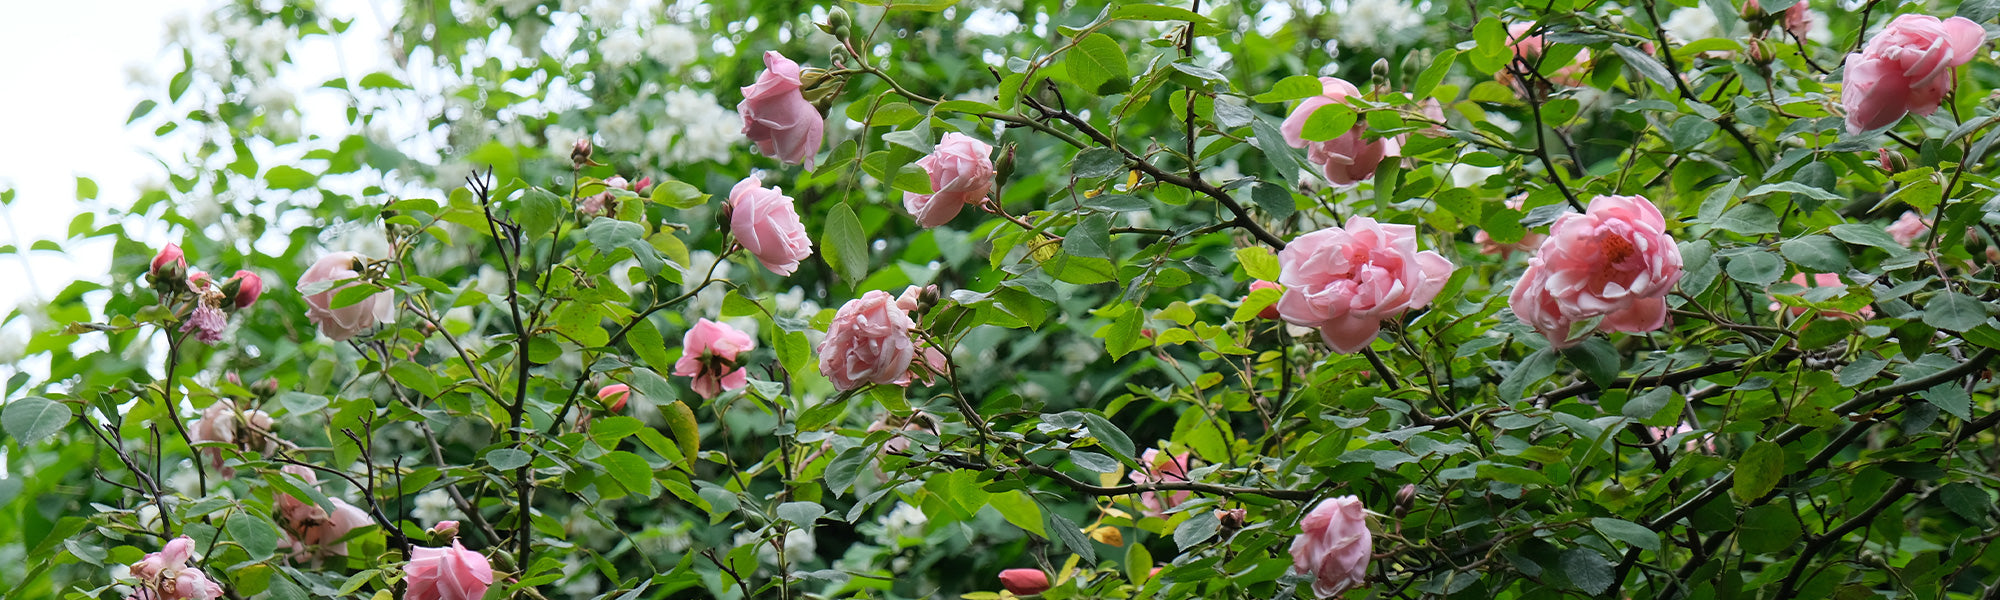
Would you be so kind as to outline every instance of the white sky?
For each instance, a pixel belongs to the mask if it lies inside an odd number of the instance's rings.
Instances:
[[[39,239],[64,239],[70,219],[77,213],[75,176],[91,177],[100,185],[99,199],[123,205],[136,199],[136,184],[161,171],[139,150],[152,142],[150,131],[127,131],[122,123],[142,94],[128,84],[128,65],[153,63],[160,52],[166,14],[191,11],[199,3],[193,0],[72,0],[63,2],[0,0],[0,70],[6,89],[0,93],[0,187],[17,191],[13,205],[0,209],[0,243],[24,247]],[[30,294],[46,297],[60,289],[75,272],[103,273],[109,262],[109,245],[99,244],[65,253],[36,252],[25,266],[22,254],[0,254],[0,316]]]

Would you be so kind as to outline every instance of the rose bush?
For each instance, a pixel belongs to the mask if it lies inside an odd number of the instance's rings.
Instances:
[[[472,0],[383,4],[378,30],[337,3],[229,3],[169,30],[171,75],[152,84],[131,125],[186,147],[133,202],[89,201],[71,229],[1,246],[0,254],[109,255],[108,265],[1,318],[0,576],[8,598],[476,599],[845,598],[1990,598],[2000,574],[1995,525],[2000,203],[1993,192],[2000,77],[1987,38],[2000,4],[1639,2],[1011,3],[984,0],[836,3]],[[379,51],[379,64],[316,59],[328,46]]]

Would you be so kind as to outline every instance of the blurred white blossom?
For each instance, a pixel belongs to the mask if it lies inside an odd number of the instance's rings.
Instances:
[[[1424,20],[1423,14],[1403,0],[1351,0],[1346,10],[1340,13],[1338,23],[1340,40],[1350,45],[1370,47],[1392,46],[1406,41],[1420,33]]]
[[[631,31],[622,30],[611,34],[597,44],[598,53],[605,65],[609,67],[622,67],[636,63],[642,54],[644,42],[637,34]]]
[[[1713,12],[1703,5],[1698,7],[1680,8],[1673,11],[1662,25],[1670,39],[1683,43],[1720,36],[1720,22]]]
[[[674,69],[678,69],[692,63],[699,58],[699,46],[697,38],[688,29],[675,25],[660,25],[648,31],[645,37],[645,55],[650,58]]]
[[[440,521],[455,519],[456,511],[448,493],[444,489],[440,488],[417,495],[414,500],[415,506],[412,510],[412,515],[426,527],[433,525]]]

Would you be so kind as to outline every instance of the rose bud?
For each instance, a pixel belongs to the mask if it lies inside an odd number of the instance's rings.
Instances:
[[[458,521],[452,520],[444,520],[438,522],[427,531],[431,536],[432,542],[440,544],[447,543],[458,536],[459,530],[459,525]]]
[[[644,194],[652,187],[652,181],[650,176],[646,176],[631,185],[630,190],[637,194]]]
[[[1415,498],[1417,491],[1415,484],[1405,484],[1396,494],[1394,511],[1399,516],[1406,514],[1411,507]]]
[[[1046,573],[1038,569],[1007,569],[1000,573],[999,578],[1004,588],[1016,595],[1028,595],[1039,594],[1051,588],[1049,581]]]
[[[571,158],[573,166],[578,169],[591,164],[592,146],[587,137],[576,140],[572,147]]]
[[[1260,280],[1256,280],[1251,283],[1249,290],[1253,293],[1258,290],[1265,289],[1271,289],[1283,291],[1282,286],[1274,282]],[[1258,314],[1259,318],[1270,320],[1275,320],[1281,318],[1275,302],[1273,303],[1264,307]]]
[[[176,280],[186,275],[186,263],[183,251],[178,245],[169,243],[164,246],[151,261],[149,273],[156,278],[166,280]]]
[[[260,296],[263,289],[261,277],[247,270],[239,270],[222,286],[222,293],[233,301],[235,308],[244,308],[253,304]]]
[[[1225,534],[1239,530],[1247,523],[1247,511],[1241,508],[1225,510],[1216,510],[1215,513],[1219,520],[1221,529]]]
[[[630,397],[630,390],[628,385],[620,383],[607,386],[598,391],[597,395],[600,401],[606,405],[609,411],[614,413],[622,411]]]

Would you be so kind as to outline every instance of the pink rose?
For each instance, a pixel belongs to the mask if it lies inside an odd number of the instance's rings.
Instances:
[[[277,450],[277,445],[270,431],[274,420],[262,410],[247,410],[239,414],[233,400],[225,398],[219,400],[204,410],[203,416],[192,423],[189,433],[194,444],[212,443],[230,446],[243,451],[255,451],[268,455]],[[223,451],[220,446],[201,447],[199,451],[208,458],[211,465],[225,478],[233,477],[236,469],[225,465]]]
[[[131,567],[132,576],[140,582],[133,597],[139,600],[211,600],[221,597],[224,592],[220,585],[212,580],[202,571],[187,564],[192,558],[193,540],[185,535],[168,541],[159,552],[149,553]]]
[[[1051,588],[1047,574],[1038,569],[1005,569],[998,575],[1003,587],[1008,591],[1016,595],[1030,595],[1039,594]]]
[[[1361,119],[1346,133],[1331,140],[1315,142],[1306,140],[1302,137],[1305,125],[1314,112],[1325,106],[1345,103],[1347,98],[1362,95],[1354,85],[1342,79],[1331,77],[1322,77],[1323,94],[1303,100],[1282,123],[1281,131],[1290,147],[1308,149],[1308,161],[1320,167],[1325,177],[1334,184],[1346,185],[1372,178],[1378,165],[1388,156],[1395,154],[1394,142],[1388,140],[1378,139],[1370,140],[1365,137],[1366,125]]]
[[[363,511],[338,498],[329,498],[335,510],[330,514],[320,506],[280,492],[276,498],[276,521],[285,530],[287,544],[296,555],[319,556],[347,556],[346,542],[340,540],[353,530],[373,524],[372,519]],[[311,469],[296,465],[287,465],[281,471],[297,476],[309,485],[318,483],[316,475]]]
[[[1847,112],[1846,121],[1849,133],[1858,133],[1894,125],[1907,113],[1932,114],[1955,84],[1955,68],[1968,63],[1984,44],[1985,32],[1979,24],[1961,17],[1940,20],[1929,15],[1905,14],[1899,16],[1873,37],[1859,53],[1850,54],[1847,59],[1841,101]]]
[[[1923,218],[1913,211],[1906,211],[1893,223],[1885,228],[1894,240],[1901,245],[1907,246],[1929,233],[1930,223],[1928,219]]]
[[[933,194],[904,193],[904,205],[923,227],[930,228],[944,225],[957,215],[966,204],[983,204],[994,184],[995,167],[991,157],[993,149],[990,145],[960,133],[950,132],[945,134],[932,153],[915,162],[929,174]]]
[[[740,181],[731,191],[731,231],[741,245],[755,256],[764,267],[781,276],[790,275],[795,271],[800,261],[812,255],[811,242],[799,216],[795,211],[793,198],[783,195],[780,188],[764,188],[756,175]]]
[[[1148,449],[1142,455],[1140,463],[1148,468],[1144,471],[1130,471],[1127,476],[1134,484],[1146,484],[1188,481],[1189,455],[1185,453],[1169,456],[1164,455],[1155,449]],[[1140,493],[1140,500],[1145,516],[1165,518],[1167,511],[1192,498],[1192,492],[1181,490],[1162,493],[1149,491]]]
[[[741,389],[747,385],[747,372],[737,362],[740,355],[754,348],[756,343],[750,336],[728,325],[702,318],[685,335],[683,341],[683,354],[675,363],[673,375],[693,377],[692,388],[704,398],[712,398],[725,389]]]
[[[493,581],[489,559],[478,553],[466,549],[455,539],[450,548],[416,547],[412,549],[412,558],[405,567],[408,588],[404,600],[479,600]]]
[[[245,308],[253,304],[260,297],[263,290],[263,283],[260,276],[248,270],[238,270],[229,282],[224,283],[226,289],[231,283],[235,283],[237,287],[232,299],[236,309]]]
[[[150,273],[156,277],[170,276],[175,273],[186,274],[186,263],[183,250],[177,245],[169,243],[162,247],[150,263]]]
[[[330,305],[340,290],[361,282],[351,282],[315,293],[306,292],[317,284],[355,279],[361,275],[357,270],[361,256],[353,252],[335,252],[323,256],[301,276],[297,286],[309,305],[307,316],[324,334],[335,341],[345,341],[370,328],[394,320],[394,296],[389,290],[382,291],[351,305],[335,308]]]
[[[1596,330],[1644,333],[1664,327],[1667,311],[1665,297],[1683,275],[1682,259],[1676,243],[1665,231],[1665,219],[1653,204],[1641,196],[1598,196],[1592,200],[1583,214],[1569,213],[1558,218],[1509,298],[1516,315],[1539,330],[1557,349],[1573,345],[1587,332],[1571,332],[1573,324],[1602,316]]]
[[[1789,282],[1808,288],[1839,288],[1844,289],[1848,286],[1842,281],[1839,275],[1831,273],[1814,274],[1810,284],[1805,273],[1798,273]],[[1865,320],[1873,317],[1875,313],[1871,307],[1865,305],[1857,311],[1859,315],[1838,311],[1823,311],[1820,316],[1828,318],[1838,318],[1854,320]],[[1789,312],[1795,317],[1805,314],[1810,308],[1794,306],[1789,308]],[[1774,300],[1768,308],[1774,312],[1784,310],[1784,306]]]
[[[215,304],[203,299],[192,312],[179,330],[185,333],[192,333],[197,340],[206,344],[214,344],[221,341],[227,322],[225,313]]]
[[[1815,19],[1811,11],[1810,5],[1807,0],[1801,0],[1784,11],[1783,26],[1792,36],[1801,41],[1805,40],[1813,28]]]
[[[1301,521],[1301,534],[1295,538],[1290,550],[1294,563],[1294,573],[1313,575],[1313,589],[1320,597],[1334,597],[1346,591],[1364,586],[1366,574],[1372,551],[1372,534],[1365,521],[1365,510],[1357,497],[1351,495],[1327,499],[1315,506]]]
[[[911,363],[917,351],[909,333],[916,327],[906,311],[896,306],[895,299],[885,292],[872,289],[861,297],[847,302],[836,313],[818,350],[821,356],[820,371],[840,390],[851,390],[868,383],[907,385],[910,380]]]
[[[599,390],[598,395],[599,400],[606,405],[609,411],[615,413],[623,410],[630,396],[630,390],[628,385],[620,383],[606,386]]]
[[[802,84],[800,66],[774,50],[763,55],[767,68],[753,85],[741,88],[745,98],[738,108],[744,120],[743,134],[756,144],[760,153],[788,164],[804,163],[809,170],[812,159],[821,146],[825,122],[818,109],[805,99],[801,90]]]
[[[1429,304],[1450,276],[1453,265],[1436,252],[1417,250],[1415,226],[1379,223],[1368,217],[1354,216],[1342,227],[1331,227],[1299,236],[1278,253],[1284,292],[1276,306],[1282,319],[1295,325],[1319,328],[1326,343],[1339,353],[1353,353],[1366,348],[1379,330],[1381,321]]]
[[[1547,50],[1547,44],[1542,35],[1524,35],[1537,25],[1533,22],[1518,22],[1508,26],[1508,39],[1516,60],[1526,65],[1528,69],[1538,68],[1537,59]],[[1563,66],[1554,75],[1548,76],[1551,82],[1566,86],[1581,86],[1583,73],[1590,59],[1590,52],[1586,49],[1579,52],[1570,64]],[[1511,73],[1504,69],[1495,75],[1504,84],[1519,88]],[[1644,51],[1651,53],[1650,46],[1645,46]]]
[[[1282,293],[1284,287],[1277,283],[1263,280],[1253,280],[1248,289],[1252,292],[1262,289],[1271,289],[1278,290]],[[1280,318],[1276,303],[1274,303],[1263,308],[1258,314],[1259,318],[1275,320]]]

